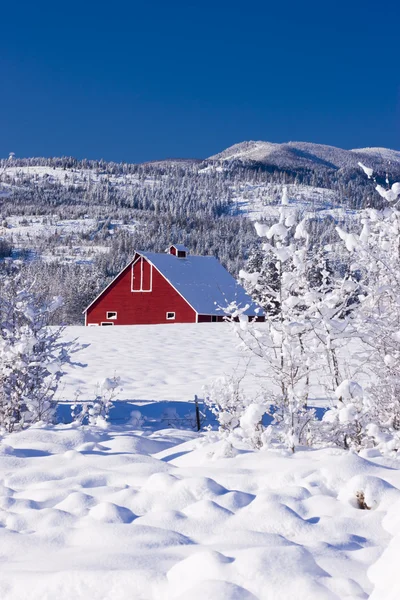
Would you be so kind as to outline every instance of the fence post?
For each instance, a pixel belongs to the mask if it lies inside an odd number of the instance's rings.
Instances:
[[[198,398],[196,394],[194,397],[195,406],[196,420],[197,427],[197,431],[200,431],[201,427],[200,418],[200,412],[198,404]]]

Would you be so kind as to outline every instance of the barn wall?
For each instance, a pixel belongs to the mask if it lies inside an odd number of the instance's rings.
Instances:
[[[212,322],[212,315],[198,315],[198,321],[199,323],[204,322]],[[217,315],[216,318],[216,322],[225,322],[226,320],[224,315]]]
[[[212,316],[210,315],[200,315],[199,313],[198,317],[198,321],[199,323],[206,322],[212,322],[213,320]],[[265,316],[255,317],[250,316],[252,317],[249,317],[249,321],[265,322]],[[225,315],[221,316],[222,315],[218,315],[217,317],[216,315],[216,322],[226,322],[227,320]],[[232,320],[237,321],[239,321],[237,317]]]
[[[116,311],[118,315],[117,319],[112,321],[116,325],[175,323],[191,323],[196,322],[196,313],[156,269],[152,269],[152,292],[131,292],[132,281],[131,274],[131,265],[129,265],[91,307],[87,310],[87,324],[106,322],[106,311]],[[143,280],[147,285],[150,279],[150,264],[144,259],[143,264]],[[137,289],[137,283],[139,275],[138,271],[141,267],[139,260],[134,266],[134,289]],[[176,320],[166,320],[166,312],[176,312]]]

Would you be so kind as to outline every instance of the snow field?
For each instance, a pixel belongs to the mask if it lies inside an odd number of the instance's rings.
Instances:
[[[374,581],[385,583],[388,567],[380,556],[390,538],[400,500],[400,474],[396,462],[377,457],[363,457],[340,450],[301,451],[292,456],[282,451],[250,452],[226,447],[223,441],[205,443],[204,434],[173,430],[147,432],[115,427],[105,431],[62,425],[54,427],[37,427],[5,437],[0,446],[0,554],[4,566],[0,574],[0,596],[2,600],[85,599],[183,600],[187,598],[229,600],[345,600],[366,599],[372,591],[368,568]],[[370,510],[360,510],[356,498],[361,491]],[[398,597],[373,592],[372,598],[382,600]]]
[[[195,394],[201,399],[204,394],[203,386],[209,386],[216,379],[224,376],[242,378],[242,386],[248,396],[256,396],[273,388],[263,361],[242,347],[241,341],[229,323],[202,323],[103,327],[87,327],[73,326],[65,328],[64,336],[66,340],[76,339],[83,347],[73,358],[84,367],[67,368],[60,391],[60,400],[73,400],[78,389],[82,400],[91,399],[99,383],[106,377],[120,376],[122,389],[118,390],[117,399],[139,401],[192,401]],[[318,368],[312,374],[312,406],[325,407],[329,404],[323,376]],[[352,342],[344,352],[351,353],[357,349]],[[359,374],[358,381],[363,382],[363,375]],[[258,324],[261,329],[265,326]]]
[[[83,399],[93,398],[98,383],[115,375],[122,378],[123,390],[118,395],[120,413],[125,399],[128,413],[135,407],[134,419],[122,426],[114,422],[94,428],[68,424],[53,426],[38,425],[0,438],[0,558],[4,567],[0,572],[0,600],[132,600],[247,600],[366,600],[395,600],[393,581],[399,541],[400,474],[397,460],[381,457],[377,451],[364,451],[363,456],[337,449],[300,450],[293,455],[284,450],[249,451],[239,444],[235,447],[209,433],[167,428],[148,419],[140,431],[138,408],[150,416],[186,403],[221,374],[241,376],[247,393],[260,394],[260,384],[268,385],[264,363],[243,351],[232,327],[227,323],[117,327],[67,327],[64,332],[65,339],[78,339],[83,348],[75,357],[83,366],[69,369],[60,396],[71,401],[79,390]],[[327,402],[316,382],[315,389],[322,404]]]
[[[279,201],[285,188],[289,197],[300,213],[318,213],[320,218],[330,216],[342,220],[344,210],[347,216],[351,217],[354,212],[339,205],[337,192],[329,189],[300,184],[289,184],[263,183],[258,185],[246,184],[233,187],[233,207],[237,212],[248,216],[251,220],[268,219],[276,219],[279,215]]]
[[[77,389],[81,390],[83,399],[92,397],[97,384],[106,377],[121,376],[122,389],[117,397],[122,400],[177,400],[184,401],[193,400],[195,393],[201,398],[203,386],[220,376],[236,374],[245,376],[244,382],[250,391],[256,393],[259,387],[259,376],[263,375],[263,363],[239,348],[240,341],[227,323],[203,323],[201,324],[174,324],[106,327],[66,327],[64,336],[67,340],[76,339],[84,348],[74,356],[76,360],[85,365],[83,368],[68,368],[61,392],[61,399],[72,400]]]

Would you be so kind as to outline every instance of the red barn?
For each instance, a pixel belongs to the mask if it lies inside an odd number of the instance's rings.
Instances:
[[[85,311],[85,324],[89,326],[98,325],[106,326],[119,325],[210,322],[219,322],[224,320],[224,314],[220,307],[225,307],[234,300],[240,307],[246,307],[244,314],[251,320],[264,321],[264,313],[214,256],[191,256],[183,245],[177,244],[169,247],[166,253],[157,253],[137,251],[132,260],[88,307]]]

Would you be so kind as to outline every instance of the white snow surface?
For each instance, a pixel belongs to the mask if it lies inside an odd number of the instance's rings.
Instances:
[[[132,600],[201,600],[350,600],[363,599],[386,600],[398,598],[387,583],[396,575],[398,541],[393,536],[392,524],[398,521],[400,474],[397,461],[376,457],[364,458],[349,452],[332,449],[298,452],[292,456],[283,451],[246,452],[239,448],[230,458],[223,441],[207,441],[207,435],[169,429],[155,432],[116,427],[104,431],[61,424],[54,427],[36,426],[24,432],[6,435],[0,443],[0,545],[1,552],[0,593],[1,600]],[[361,491],[371,510],[360,510],[356,500]],[[388,557],[389,563],[380,558],[384,550]]]
[[[66,340],[76,339],[84,348],[73,357],[84,367],[67,367],[60,394],[61,399],[72,400],[76,390],[80,390],[83,398],[91,398],[96,385],[108,377],[121,376],[122,389],[117,398],[124,400],[166,400],[189,401],[196,394],[201,397],[203,387],[220,376],[245,375],[244,382],[250,394],[258,389],[264,369],[263,362],[239,348],[240,339],[236,337],[229,323],[172,324],[104,327],[91,327],[71,326],[65,328],[64,335]]]
[[[189,400],[216,377],[225,374],[245,375],[243,382],[249,395],[259,389],[264,366],[242,351],[230,325],[220,324],[135,326],[100,328],[68,327],[64,334],[67,339],[78,338],[84,347],[75,358],[87,366],[69,370],[61,395],[71,400],[80,388],[83,397],[92,397],[97,383],[109,390],[114,374],[121,377],[123,388],[116,398],[138,400],[129,424],[104,423],[98,428],[73,424],[46,426],[39,424],[25,431],[0,436],[0,600],[272,600],[398,600],[396,577],[399,545],[400,461],[381,457],[377,451],[364,451],[363,457],[340,449],[300,450],[293,455],[282,449],[253,451],[217,438],[215,433],[178,429],[140,416],[163,410],[172,421],[178,405],[170,400]],[[241,426],[250,427],[259,417],[257,404],[244,414]],[[360,494],[369,510],[359,508]]]
[[[394,162],[400,162],[400,152],[395,150],[380,148],[370,148],[347,150],[332,146],[307,142],[300,142],[274,143],[263,141],[246,141],[234,145],[215,155],[211,156],[208,160],[221,161],[239,160],[246,161],[257,161],[280,166],[313,166],[318,165],[332,168],[355,167],[360,159],[364,160],[373,159],[381,164],[390,160]]]
[[[118,392],[118,399],[138,401],[188,401],[193,399],[195,394],[202,398],[203,386],[209,386],[215,379],[225,376],[243,378],[243,387],[248,395],[256,396],[262,389],[271,390],[271,383],[265,371],[265,363],[259,358],[244,349],[231,324],[227,323],[173,324],[105,327],[91,327],[71,326],[64,329],[65,340],[77,339],[83,349],[73,357],[84,367],[67,367],[59,395],[62,400],[73,400],[78,389],[83,400],[92,398],[97,385],[107,377],[121,377],[122,390]],[[313,375],[311,391],[314,406],[326,406],[328,402],[321,373]],[[363,376],[361,372],[358,381],[363,385]],[[264,329],[265,324],[259,323],[256,328]],[[352,347],[345,352],[359,350]]]

